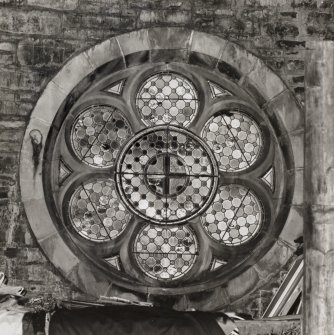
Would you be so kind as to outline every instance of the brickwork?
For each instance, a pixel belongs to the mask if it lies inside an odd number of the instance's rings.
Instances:
[[[44,87],[69,57],[109,37],[140,28],[159,26],[181,26],[217,35],[237,43],[259,56],[286,82],[303,105],[304,98],[304,57],[306,40],[334,39],[334,2],[330,0],[190,0],[143,0],[139,1],[105,0],[0,0],[0,268],[8,273],[11,284],[26,286],[31,295],[38,294],[46,295],[51,294],[65,298],[77,296],[78,292],[60,277],[39,250],[36,243],[30,233],[27,220],[20,199],[18,184],[18,162],[23,134],[33,108]],[[247,299],[247,309],[254,315],[260,314],[280,279],[278,274],[268,279],[268,288]]]

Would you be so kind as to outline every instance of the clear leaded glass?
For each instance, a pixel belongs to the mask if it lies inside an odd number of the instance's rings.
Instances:
[[[242,113],[235,111],[230,111],[226,112],[223,112],[209,119],[202,131],[202,135],[214,153],[219,165],[219,168],[223,171],[240,171],[246,169],[255,163],[260,153],[263,144],[262,141],[261,131],[255,121],[250,117]]]
[[[74,152],[81,161],[91,166],[104,168],[114,165],[114,162],[120,149],[127,139],[131,136],[132,132],[130,125],[121,113],[116,108],[108,106],[90,106],[79,115],[75,121],[71,133],[71,141]]]
[[[220,187],[213,202],[205,213],[201,218],[203,226],[208,235],[216,241],[229,246],[238,245],[245,243],[257,234],[262,224],[262,207],[259,200],[253,191],[242,186],[234,184]]]
[[[70,212],[70,218],[73,226],[80,235],[90,240],[101,242],[115,238],[123,232],[131,218],[131,214],[121,203],[117,194],[114,181],[110,179],[96,179],[98,180],[89,181],[80,185],[75,191],[72,196],[69,204]]]
[[[163,72],[154,75],[148,78],[139,89],[136,100],[136,105],[144,123],[148,126],[166,124],[178,125],[187,127],[194,118],[197,112],[198,106],[198,95],[192,83],[187,79],[185,77],[175,73],[167,72]]]
[[[190,132],[173,127],[160,126],[141,133],[130,141],[120,156],[117,167],[117,177],[119,188],[124,200],[132,211],[145,219],[150,219],[154,222],[171,224],[183,222],[190,219],[206,208],[211,200],[217,186],[218,176],[218,168],[212,153],[202,140]]]
[[[152,225],[147,225],[138,233],[134,243],[134,252],[137,263],[144,273],[150,277],[159,280],[172,280],[177,279],[183,276],[191,269],[195,262],[198,254],[198,244],[195,234],[186,226],[164,228]]]

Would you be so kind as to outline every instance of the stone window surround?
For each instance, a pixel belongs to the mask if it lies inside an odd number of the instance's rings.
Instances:
[[[282,143],[283,148],[295,161],[287,168],[290,175],[295,177],[297,184],[302,180],[303,161],[301,153],[303,149],[303,124],[301,110],[292,94],[279,77],[275,74],[258,58],[235,44],[215,36],[179,28],[154,28],[136,31],[109,39],[71,58],[49,83],[37,103],[26,131],[22,147],[20,162],[20,180],[22,199],[32,229],[40,245],[50,260],[61,272],[64,276],[89,294],[98,297],[109,292],[113,282],[106,274],[87,266],[68,246],[53,224],[46,203],[42,177],[43,164],[32,159],[34,150],[36,157],[36,143],[39,136],[32,138],[32,131],[38,129],[41,146],[37,152],[40,160],[44,156],[46,139],[55,116],[62,103],[80,81],[100,66],[115,59],[123,59],[124,64],[130,66],[129,59],[136,53],[149,50],[152,58],[154,53],[165,50],[179,51],[187,57],[191,52],[203,55],[214,63],[223,62],[238,73],[237,84],[254,93],[255,100],[275,123],[281,125],[287,131],[279,133],[279,139]],[[295,247],[293,240],[302,233],[302,221],[296,214],[296,209],[301,203],[302,199],[300,187],[289,185],[292,204],[291,208],[287,208],[281,219],[285,220],[290,209],[290,216],[278,239],[267,253],[259,262],[229,281],[222,287],[216,287],[220,295],[230,302],[236,299],[247,293],[264,283],[266,277],[274,266],[275,270],[283,266],[293,253]],[[189,293],[181,286],[174,294]],[[131,289],[131,283],[124,282],[122,286]],[[242,290],[236,288],[243,284]],[[33,169],[26,168],[33,165]],[[291,146],[284,144],[290,142]]]

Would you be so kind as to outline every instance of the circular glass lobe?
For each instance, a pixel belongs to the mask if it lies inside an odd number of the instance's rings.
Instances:
[[[165,124],[179,125],[184,127],[188,126],[195,116],[198,108],[198,96],[193,84],[186,78],[178,74],[171,72],[161,72],[150,77],[144,82],[137,93],[136,102],[136,106],[141,116],[143,121],[147,126],[151,126]]]
[[[218,168],[214,157],[210,150],[202,140],[190,132],[183,129],[171,126],[158,126],[141,132],[128,142],[121,153],[116,168],[117,186],[124,201],[132,212],[155,223],[171,224],[183,222],[192,218],[205,210],[215,195],[218,181]]]
[[[84,110],[76,119],[71,131],[71,142],[73,150],[79,159],[90,166],[102,168],[113,166],[120,148],[124,143],[132,134],[132,130],[129,124],[122,114],[114,107],[101,105],[99,106],[91,106]]]
[[[181,278],[192,268],[198,256],[198,243],[195,235],[189,227],[182,226],[163,228],[159,226],[147,225],[140,230],[135,239],[134,244],[133,251],[135,259],[140,268],[145,274],[154,279],[170,281]]]
[[[263,209],[259,200],[255,194],[251,190],[239,185],[232,184],[230,185],[220,187],[214,200],[205,213],[201,217],[202,225],[209,236],[218,242],[228,246],[240,245],[252,239],[259,231],[261,227],[263,218]]]
[[[210,118],[205,125],[202,131],[202,136],[213,151],[218,163],[220,171],[235,172],[244,170],[254,164],[260,153],[263,145],[261,132],[259,127],[253,119],[246,114],[236,111],[224,111]]]
[[[83,237],[89,240],[99,242],[103,242],[117,237],[123,232],[131,218],[131,214],[122,204],[117,195],[114,181],[110,179],[95,179],[82,184],[74,191],[69,203],[69,208],[70,220],[75,230]]]

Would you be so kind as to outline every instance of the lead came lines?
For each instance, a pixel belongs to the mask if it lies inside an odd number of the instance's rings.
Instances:
[[[232,132],[229,126],[228,126],[224,116],[224,114],[222,114],[222,117],[227,128],[229,132],[232,136],[234,141],[238,147],[241,153],[248,165],[249,167],[250,165],[246,157],[245,156],[245,155],[238,142]]]
[[[137,109],[142,117],[143,122],[148,126],[158,125],[168,123],[175,125],[181,125],[185,127],[189,125],[196,115],[198,108],[198,98],[196,90],[190,81],[184,77],[173,72],[163,72],[152,76],[147,79],[140,88],[136,97],[136,101]]]
[[[191,268],[196,260],[198,255],[198,243],[195,236],[189,228],[185,226],[179,227],[162,228],[161,226],[154,226],[149,224],[143,228],[137,235],[133,252],[139,266],[149,277],[162,280],[174,280],[188,272]]]
[[[195,139],[193,134],[170,126],[161,126],[143,132],[139,135],[126,148],[121,155],[120,161],[117,166],[116,175],[119,181],[119,186],[122,193],[128,197],[125,199],[137,214],[142,214],[146,218],[154,219],[156,224],[163,220],[166,224],[178,222],[194,215],[208,203],[210,196],[218,181],[218,170],[214,165],[214,159],[199,140]],[[150,198],[155,207],[147,212],[145,208],[140,207],[140,198],[144,195],[135,193],[141,190]],[[149,143],[153,149],[150,153],[146,148]],[[127,191],[126,184],[133,185]],[[190,173],[191,169],[197,173]],[[159,203],[162,199],[161,209]],[[144,149],[140,149],[141,145]]]
[[[221,186],[218,190],[218,178],[224,178],[225,173],[241,171],[250,168],[258,158],[262,145],[261,133],[255,121],[239,110],[221,111],[207,120],[201,131],[201,137],[185,129],[195,118],[199,105],[198,95],[194,85],[185,76],[172,72],[160,72],[146,79],[135,96],[136,106],[144,124],[151,128],[141,131],[131,138],[132,130],[127,120],[114,106],[92,106],[85,109],[77,118],[71,134],[73,148],[80,161],[96,168],[111,167],[115,163],[115,167],[107,171],[115,176],[117,191],[120,197],[115,192],[107,201],[102,193],[88,194],[84,183],[80,184],[102,228],[110,240],[120,236],[131,217],[120,201],[137,217],[136,222],[143,224],[132,237],[132,253],[141,271],[151,278],[164,281],[178,279],[190,271],[200,254],[196,234],[198,227],[192,228],[187,224],[201,213],[200,221],[206,234],[216,242],[228,246],[243,244],[256,235],[262,225],[261,205],[251,188],[235,184]],[[75,219],[81,222],[77,230],[84,237],[94,240],[88,233],[95,223],[86,219],[83,207]],[[100,205],[103,212],[115,213],[108,216],[100,213]],[[114,226],[117,214],[123,218]],[[78,204],[80,199],[73,201],[71,197],[71,202]],[[112,155],[109,160],[105,159],[108,155]]]

